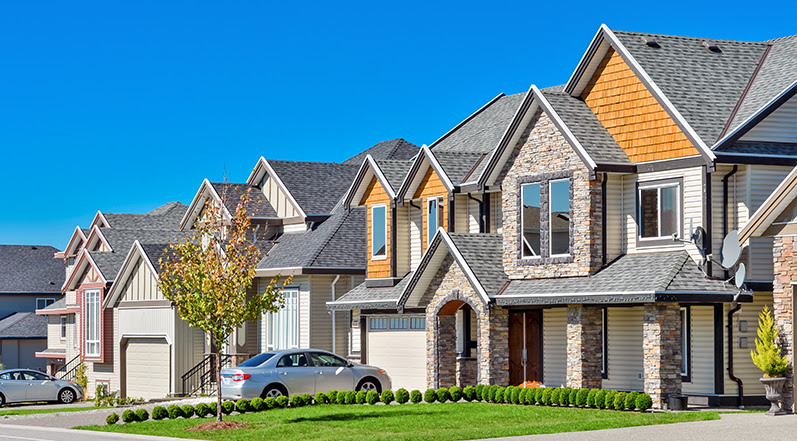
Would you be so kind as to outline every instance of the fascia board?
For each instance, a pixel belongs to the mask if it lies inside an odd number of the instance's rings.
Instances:
[[[441,180],[449,193],[454,191],[454,185],[438,161],[434,154],[429,147],[424,146],[422,149],[425,149],[425,153],[429,161],[430,165],[438,175]]]
[[[76,226],[70,239],[65,249],[65,255],[75,254],[71,251],[76,238],[78,238],[84,242],[84,246],[87,239],[83,232],[79,226]]]
[[[576,150],[578,154],[591,171],[596,168],[596,163],[591,157],[568,127],[542,93],[534,84],[531,87],[537,101],[547,114],[553,119],[559,130],[565,137],[572,147]]]
[[[255,167],[251,171],[249,176],[246,181],[247,185],[252,186],[256,185],[259,180],[263,178],[260,175],[260,173],[263,169],[266,161],[262,155],[258,160]]]
[[[143,259],[155,278],[158,279],[157,272],[147,256],[143,248],[138,240],[136,240],[129,251],[119,271],[104,303],[102,308],[106,308],[114,304],[121,293],[122,287],[130,276],[135,266],[136,258]]]
[[[79,255],[73,268],[69,276],[62,286],[61,292],[72,290],[72,283],[75,278],[79,274],[85,269],[86,265],[91,265],[97,272],[103,282],[107,284],[108,282],[86,249],[83,249]]]
[[[592,59],[594,58],[603,40],[603,29],[608,27],[604,24],[601,25],[588,46],[581,58],[574,71],[565,85],[564,91],[572,95],[580,93],[577,89],[577,86],[581,83],[581,79],[587,71]]]
[[[263,160],[263,166],[270,177],[274,179],[278,186],[284,191],[291,203],[297,210],[300,214],[303,219],[307,216],[302,207],[298,203],[293,196],[286,185],[283,182],[278,175],[273,169],[267,160]]]
[[[180,223],[180,229],[184,231],[191,228],[195,222],[196,218],[199,214],[203,205],[208,198],[213,198],[219,205],[222,211],[222,215],[228,217],[226,218],[231,220],[232,216],[222,201],[220,196],[210,182],[206,179],[204,179],[189,207],[186,211]]]
[[[104,238],[104,234],[101,232],[100,227],[95,225],[96,226],[92,227],[89,235],[86,240],[86,248],[88,248],[92,245],[95,240],[99,240],[106,246],[107,246],[110,251],[113,252],[113,249],[106,239]]]
[[[98,221],[102,223],[104,227],[110,227],[110,225],[107,220],[101,212],[102,211],[98,210],[89,227],[90,228],[94,227],[96,225]]]
[[[766,199],[750,218],[749,222],[739,231],[739,242],[741,246],[751,237],[761,235],[782,212],[797,196],[797,167],[795,167]]]
[[[369,168],[370,164],[366,157],[363,162],[344,196],[343,201],[344,204],[347,209],[351,208],[352,203],[354,199],[358,194],[362,194],[361,188],[362,184],[366,181],[366,177],[370,176]],[[359,205],[359,200],[356,204]]]
[[[397,200],[403,202],[406,198],[406,196],[411,187],[415,187],[418,185],[414,182],[418,171],[421,167],[423,162],[426,158],[425,149],[428,147],[424,144],[417,155],[413,157],[413,162],[408,172],[405,176],[399,189],[397,192]]]
[[[396,193],[382,172],[381,169],[373,158],[369,155],[365,158],[370,164],[375,175],[380,182],[383,187],[391,200],[396,200]]]
[[[486,291],[460,252],[447,233],[439,226],[437,234],[441,235],[442,239],[448,246],[453,256],[463,270],[473,286],[486,305],[490,303],[490,299]]]

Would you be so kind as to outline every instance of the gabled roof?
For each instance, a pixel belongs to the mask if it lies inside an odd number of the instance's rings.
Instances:
[[[435,154],[425,145],[421,147],[420,154],[414,158],[400,185],[397,189],[396,196],[400,201],[408,197],[412,199],[413,194],[421,182],[428,168],[431,167],[443,184],[446,190],[450,192],[454,190],[454,184]],[[476,161],[482,154],[456,153],[442,153],[448,163],[451,170],[456,173],[466,167],[461,164],[470,160]]]
[[[206,202],[210,199],[217,203],[221,203],[223,199],[214,186],[209,180],[204,179],[181,220],[179,224],[179,229],[183,230],[187,230],[191,228],[205,206]],[[221,209],[221,214],[224,219],[231,219],[232,215],[226,206],[222,204]],[[244,186],[249,184],[238,184]]]
[[[77,225],[65,249],[64,254],[66,256],[74,256],[79,252],[81,247],[84,246],[90,230],[86,229],[82,229]]]
[[[749,238],[756,236],[762,236],[769,227],[797,197],[797,167],[795,167],[769,196],[750,218],[748,222],[739,232],[739,241],[740,245],[744,244]]]
[[[486,104],[429,146],[435,153],[450,152],[486,154],[495,148],[510,121],[513,117],[525,94],[518,94],[508,95],[501,94]]]
[[[419,147],[400,138],[391,140],[383,141],[344,161],[343,164],[359,166],[368,155],[377,160],[409,160],[419,153]]]
[[[269,160],[268,162],[288,191],[300,206],[302,211],[308,215],[321,215],[330,214],[351,183],[358,169],[358,165],[316,162],[286,161],[279,161]]]
[[[0,293],[37,293],[60,294],[60,288],[65,278],[66,267],[62,259],[57,259],[53,257],[58,250],[52,246],[32,245],[0,245]]]
[[[181,203],[175,201],[163,205],[143,214],[119,213],[102,213],[108,224],[106,227],[116,229],[175,229],[188,207]]]
[[[210,184],[225,206],[228,213],[234,213],[243,195],[249,190],[250,200],[245,206],[250,218],[276,218],[277,214],[260,190],[245,183],[227,183],[211,182]]]
[[[344,206],[349,207],[358,204],[367,187],[370,183],[372,178],[375,176],[380,184],[391,199],[395,199],[398,191],[401,187],[403,182],[414,161],[394,160],[375,160],[368,154],[356,174],[342,200]]]
[[[130,248],[119,269],[114,283],[104,301],[103,307],[108,307],[114,305],[120,296],[129,277],[133,275],[136,264],[142,260],[156,278],[160,271],[158,262],[158,258],[164,255],[164,250],[167,244],[156,244],[142,245],[137,239]]]
[[[103,272],[91,253],[84,248],[77,256],[73,267],[61,288],[61,292],[73,290],[78,286],[79,277],[86,271],[88,267],[94,268],[97,272],[102,282],[107,283],[113,281],[113,274],[110,274],[113,262],[103,262],[109,274],[108,276]],[[107,260],[113,260],[120,255],[113,253],[93,253],[98,255],[105,254],[110,256]],[[124,255],[119,260],[118,264],[121,265]]]
[[[21,338],[47,338],[47,318],[43,316],[38,316],[32,312],[16,312],[4,318],[0,319],[0,339]]]

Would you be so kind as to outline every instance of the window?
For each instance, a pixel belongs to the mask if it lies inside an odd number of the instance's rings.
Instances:
[[[52,298],[37,298],[36,301],[36,309],[43,309],[52,304],[56,301]]]
[[[608,379],[608,308],[602,308],[602,360],[601,373],[603,379]]]
[[[651,239],[670,239],[672,235],[679,233],[681,217],[680,210],[680,185],[676,181],[652,186],[640,186],[639,191],[639,235],[642,240]]]
[[[254,357],[247,360],[240,364],[239,367],[256,367],[261,365],[273,357],[275,354],[266,352],[268,353],[263,353],[259,354]]]
[[[305,367],[309,366],[306,355],[303,353],[296,353],[283,356],[278,362],[277,365],[278,368],[291,367]]]
[[[390,329],[393,330],[406,330],[408,325],[407,320],[406,318],[390,318]]]
[[[100,291],[87,291],[85,294],[85,312],[86,340],[85,344],[86,352],[86,356],[95,357],[100,356]]]
[[[523,230],[522,237],[523,242],[522,251],[522,257],[536,257],[540,256],[541,243],[540,212],[541,205],[540,184],[536,183],[534,184],[527,184],[522,186],[522,204],[523,202],[522,219]]]
[[[314,366],[323,367],[345,367],[349,365],[348,361],[330,354],[321,353],[315,352],[311,352],[310,357],[312,361]]]
[[[412,317],[410,320],[410,329],[415,330],[421,330],[425,329],[426,321],[425,317]]]
[[[444,222],[443,215],[444,214],[443,209],[442,198],[436,197],[427,199],[427,245],[431,242],[435,235],[438,228],[442,226]]]
[[[65,340],[67,335],[67,323],[68,317],[65,315],[61,315],[60,318],[60,338],[61,340]]]
[[[690,318],[691,320],[690,308],[687,306],[680,308],[681,332],[681,339],[682,365],[681,374],[683,382],[690,382],[690,368],[691,349],[690,345],[691,341],[690,330]]]
[[[372,330],[386,330],[387,328],[387,319],[385,318],[371,318],[369,322],[369,328]]]
[[[550,253],[552,256],[559,255],[570,255],[570,180],[559,180],[550,182],[550,219]]]
[[[283,291],[283,295],[284,303],[282,308],[274,313],[269,313],[268,318],[268,323],[267,350],[273,350],[299,348],[299,293],[297,289],[288,289]]]
[[[376,205],[371,208],[372,233],[371,236],[371,256],[372,260],[386,259],[387,226],[386,209],[386,205],[382,204],[380,205]]]
[[[393,315],[384,317],[378,316],[368,318],[368,323],[369,331],[388,331],[424,330],[426,327],[426,320],[424,316],[397,316]]]
[[[520,184],[520,201],[522,205],[519,236],[521,237],[520,252],[520,258],[571,258],[571,233],[570,178],[560,178],[567,175],[559,174],[554,178],[542,181]]]

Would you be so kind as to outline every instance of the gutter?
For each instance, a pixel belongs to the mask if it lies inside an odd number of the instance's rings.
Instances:
[[[743,410],[744,404],[743,381],[734,375],[733,366],[733,314],[741,309],[741,304],[738,304],[728,312],[728,355],[728,373],[731,380],[737,383],[738,389],[738,407]]]
[[[479,204],[479,233],[486,233],[485,229],[484,208],[484,201],[473,197],[471,193],[467,193],[468,198],[475,201]]]

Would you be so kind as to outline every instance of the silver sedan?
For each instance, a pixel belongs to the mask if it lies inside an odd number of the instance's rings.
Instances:
[[[343,358],[327,351],[309,349],[305,350],[284,350],[262,353],[234,368],[224,368],[221,372],[222,382],[221,391],[223,399],[236,400],[242,398],[289,396],[295,394],[326,392],[330,390],[346,391],[351,390],[373,390],[380,392],[391,388],[391,379],[384,370],[373,366],[354,364]]]
[[[57,401],[63,403],[70,403],[83,398],[83,391],[81,387],[72,381],[61,380],[51,376],[34,370],[15,369],[0,371],[0,406],[13,402]]]

